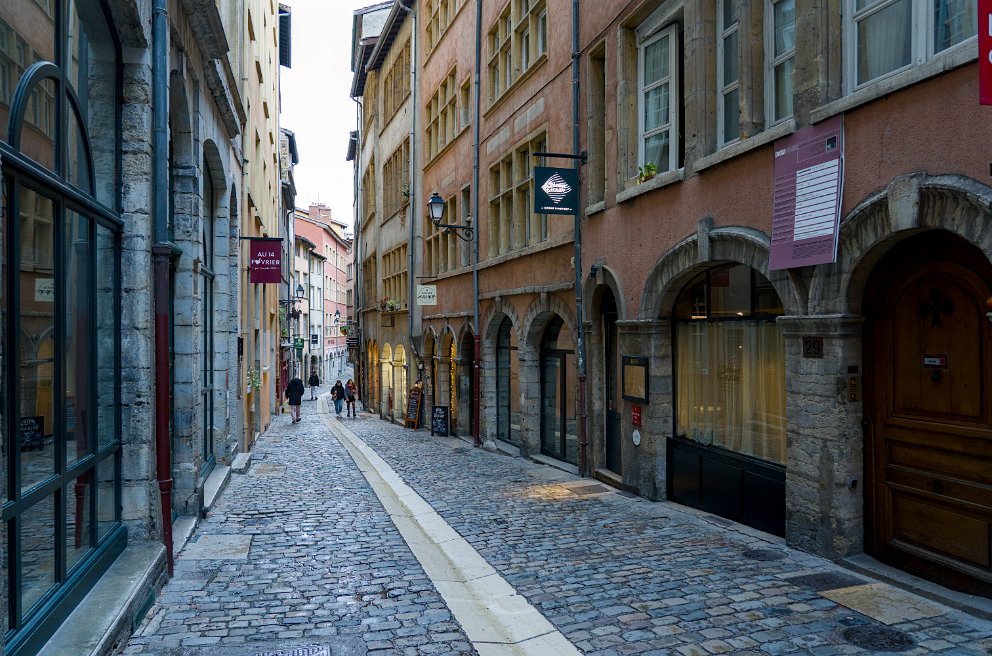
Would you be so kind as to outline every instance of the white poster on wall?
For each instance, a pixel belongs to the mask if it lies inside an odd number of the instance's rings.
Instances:
[[[437,305],[437,290],[436,285],[417,285],[417,293],[416,304],[419,306],[432,306]]]

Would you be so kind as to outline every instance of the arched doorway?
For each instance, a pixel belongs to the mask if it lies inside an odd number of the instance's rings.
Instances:
[[[463,436],[472,435],[474,428],[474,379],[473,372],[474,340],[471,332],[467,331],[463,334],[460,344],[460,355],[457,362],[456,372],[458,393],[457,416],[462,419],[454,425],[456,433]]]
[[[424,333],[421,362],[425,366],[422,373],[424,386],[424,398],[422,405],[428,408],[428,414],[431,407],[436,404],[435,395],[436,371],[435,353],[436,347],[436,342],[435,335],[431,329]]]
[[[981,251],[948,231],[930,231],[907,239],[882,258],[870,278],[865,295],[865,348],[866,388],[865,402],[866,550],[886,562],[919,575],[968,592],[992,597],[992,485],[992,324],[987,317],[987,299],[992,299],[992,265]]]
[[[574,464],[578,464],[578,444],[577,423],[575,419],[575,398],[576,390],[574,348],[571,332],[565,326],[561,317],[554,315],[548,322],[544,330],[540,344],[540,422],[541,452],[553,458]]]
[[[618,474],[622,474],[622,460],[620,431],[621,421],[618,377],[619,367],[619,352],[617,323],[618,315],[616,300],[611,289],[607,287],[603,292],[599,302],[603,347],[603,392],[605,405],[603,433],[604,437],[605,462],[606,468]]]
[[[520,424],[520,414],[519,365],[517,354],[518,349],[517,338],[511,319],[504,315],[498,330],[496,340],[496,435],[498,439],[519,446],[521,445]]]
[[[397,408],[397,416],[405,416],[407,397],[407,361],[405,351],[403,345],[397,345],[393,362],[395,401]]]
[[[367,353],[367,364],[368,388],[365,392],[366,396],[364,400],[363,405],[367,411],[375,411],[379,403],[379,387],[378,383],[379,369],[379,354],[377,342],[373,341],[370,342]]]
[[[380,416],[387,416],[391,419],[393,415],[393,406],[394,402],[393,389],[393,377],[392,350],[390,344],[386,344],[382,347],[381,368],[381,395]]]
[[[675,436],[668,445],[668,498],[779,535],[785,534],[786,406],[784,338],[774,319],[783,313],[783,306],[771,283],[762,274],[744,264],[721,264],[694,276],[682,290],[673,309],[675,409]]]

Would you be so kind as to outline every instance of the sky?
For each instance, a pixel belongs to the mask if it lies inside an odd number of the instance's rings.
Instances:
[[[292,67],[281,70],[281,109],[280,126],[295,133],[299,158],[294,173],[297,192],[296,206],[306,208],[310,203],[322,202],[331,208],[333,218],[353,226],[353,163],[346,160],[349,132],[356,129],[356,104],[349,98],[353,73],[350,69],[351,32],[354,9],[377,4],[377,0],[283,0],[292,10]]]

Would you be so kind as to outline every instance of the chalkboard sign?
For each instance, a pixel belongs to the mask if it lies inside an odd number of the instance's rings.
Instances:
[[[423,394],[423,388],[418,384],[411,389],[408,401],[404,423],[404,428],[411,426],[416,430],[419,426],[421,413],[420,411]]]
[[[449,408],[446,406],[433,406],[431,422],[431,435],[438,434],[448,436],[450,431],[449,422]]]
[[[20,446],[22,450],[30,450],[36,448],[41,449],[44,444],[44,416],[26,416],[20,418]]]

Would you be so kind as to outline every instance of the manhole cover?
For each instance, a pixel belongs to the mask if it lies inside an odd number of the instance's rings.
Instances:
[[[891,652],[907,651],[915,646],[915,642],[906,634],[898,630],[886,627],[876,626],[860,626],[849,628],[843,631],[842,636],[849,643],[863,649],[876,651]]]
[[[758,561],[773,561],[785,559],[786,555],[784,552],[772,549],[755,548],[744,551],[742,555],[746,558]]]
[[[246,654],[246,656],[331,656],[330,648],[323,646],[304,646],[284,649],[276,651],[254,652],[250,654]]]
[[[823,572],[814,574],[796,576],[783,579],[786,582],[801,588],[806,588],[818,592],[826,590],[848,587],[865,584],[864,580],[855,576],[839,572]]]

